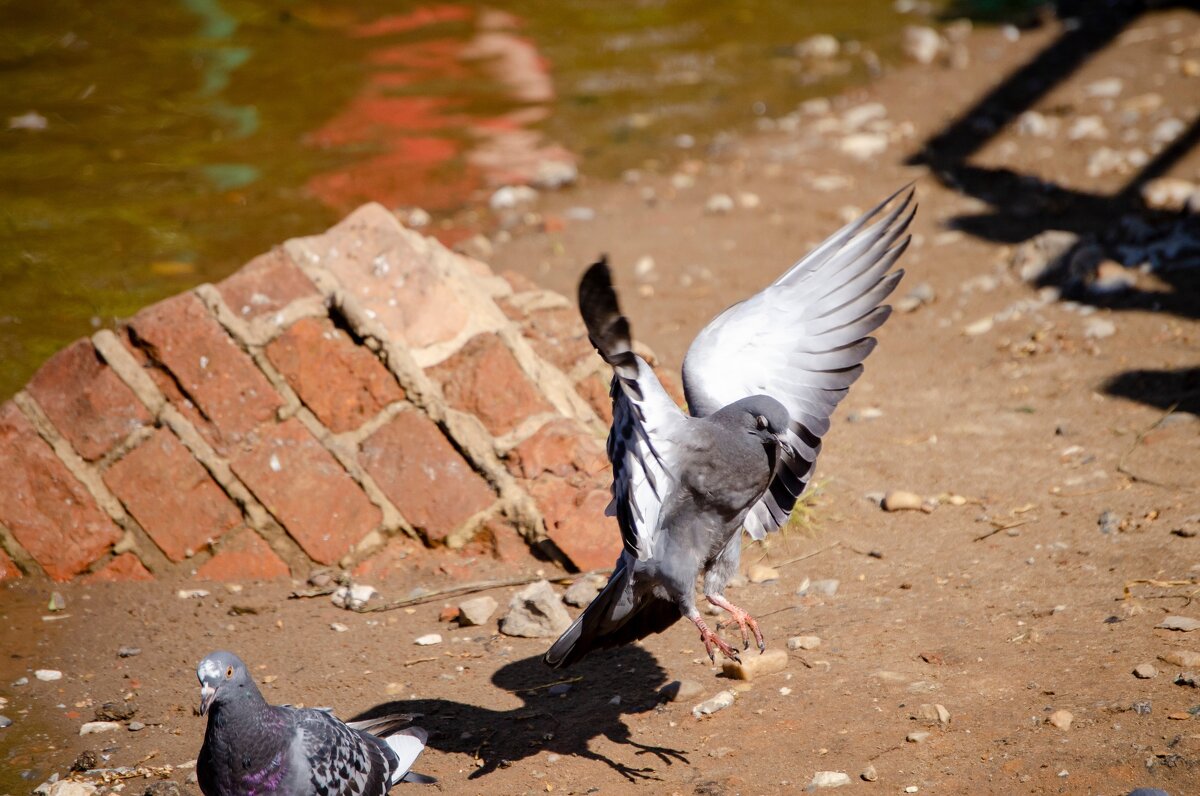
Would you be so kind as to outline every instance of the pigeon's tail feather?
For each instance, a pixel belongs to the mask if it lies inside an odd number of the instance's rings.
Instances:
[[[427,775],[420,774],[416,772],[410,771],[404,774],[400,781],[413,784],[434,784],[438,782],[437,778]]]
[[[632,347],[630,326],[627,318],[621,313],[606,256],[602,256],[599,261],[588,268],[579,284],[578,295],[580,310],[592,343],[605,361],[624,379],[635,380],[638,375],[638,365]]]
[[[390,779],[393,785],[405,779],[409,773],[410,768],[425,747],[428,736],[426,731],[417,727],[409,727],[386,737],[384,741],[395,754],[398,760],[398,765]]]
[[[623,645],[666,630],[681,617],[679,609],[672,601],[648,595],[641,597],[636,605],[629,606],[627,594],[630,572],[622,559],[609,582],[585,610],[548,650],[543,659],[547,665],[558,668],[575,664],[591,651]]]

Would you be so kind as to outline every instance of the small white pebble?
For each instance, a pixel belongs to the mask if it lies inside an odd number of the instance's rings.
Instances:
[[[442,643],[443,639],[441,635],[437,633],[431,633],[416,638],[414,641],[415,645],[426,646],[436,645]]]

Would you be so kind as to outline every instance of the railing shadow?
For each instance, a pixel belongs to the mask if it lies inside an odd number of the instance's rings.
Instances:
[[[970,161],[987,143],[1060,84],[1070,79],[1087,61],[1112,44],[1125,29],[1150,11],[1180,8],[1200,11],[1200,1],[1150,2],[1143,0],[1090,0],[1086,2],[1059,2],[1058,13],[1064,21],[1063,32],[1026,64],[1015,70],[943,129],[925,141],[907,163],[928,165],[933,175],[947,187],[990,204],[987,212],[953,218],[949,226],[987,240],[1013,244],[1026,242],[1049,230],[1072,232],[1075,243],[1057,254],[1036,279],[1037,287],[1057,287],[1062,298],[1115,310],[1144,309],[1192,319],[1200,318],[1200,214],[1159,210],[1146,206],[1141,190],[1150,181],[1166,174],[1200,143],[1200,118],[1193,119],[1177,137],[1138,170],[1116,192],[1106,195],[1073,188],[1004,167],[983,166]],[[1170,373],[1153,380],[1139,370],[1113,378],[1108,391],[1150,404],[1168,406],[1175,402],[1154,397],[1177,381]],[[1147,269],[1161,284],[1143,290],[1131,284],[1114,289],[1095,289],[1097,266],[1107,258],[1127,268]]]
[[[396,712],[414,714],[414,722],[429,732],[428,747],[441,751],[472,755],[480,765],[469,777],[474,779],[543,751],[601,761],[630,781],[658,778],[652,768],[611,759],[590,748],[591,740],[601,737],[632,748],[634,756],[650,755],[665,764],[689,761],[679,750],[642,744],[634,740],[622,716],[652,710],[665,700],[658,691],[668,680],[655,658],[639,646],[629,646],[595,654],[567,670],[550,670],[537,655],[502,666],[491,679],[494,685],[523,699],[524,705],[510,710],[495,710],[445,699],[408,699],[381,704],[355,718],[360,719]],[[554,686],[570,686],[563,695]]]

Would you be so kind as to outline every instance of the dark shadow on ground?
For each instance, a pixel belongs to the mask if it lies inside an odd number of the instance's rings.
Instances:
[[[1133,400],[1165,410],[1173,408],[1177,411],[1200,415],[1200,368],[1170,370],[1133,370],[1115,376],[1104,385],[1104,390],[1107,394]]]
[[[658,691],[667,683],[666,674],[653,657],[639,646],[628,646],[594,654],[567,670],[551,670],[541,661],[541,655],[512,662],[499,669],[491,679],[495,685],[524,699],[523,707],[499,711],[443,699],[398,700],[377,706],[355,718],[360,719],[396,712],[415,714],[414,723],[429,731],[428,747],[441,751],[472,755],[482,762],[469,778],[477,778],[544,750],[603,762],[629,780],[656,779],[653,768],[642,765],[647,754],[668,765],[688,761],[679,750],[643,745],[632,739],[622,716],[652,710],[665,700]],[[591,740],[602,736],[615,743],[631,746],[631,760],[615,761],[589,748]],[[550,693],[555,684],[570,686],[566,694]]]

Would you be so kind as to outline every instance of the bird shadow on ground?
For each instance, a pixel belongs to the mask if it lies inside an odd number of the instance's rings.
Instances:
[[[543,751],[601,761],[629,780],[656,779],[653,768],[637,767],[609,758],[589,747],[592,739],[602,736],[614,743],[633,747],[635,756],[652,755],[665,764],[689,761],[679,750],[636,743],[621,717],[656,709],[665,699],[659,691],[667,682],[666,673],[651,654],[636,645],[594,653],[588,659],[566,670],[550,670],[537,655],[507,664],[493,674],[492,684],[519,697],[525,704],[512,710],[495,710],[445,699],[409,699],[380,704],[355,718],[363,719],[394,712],[414,714],[414,723],[429,731],[428,747],[441,751],[471,755],[481,763],[469,778],[477,778]]]

